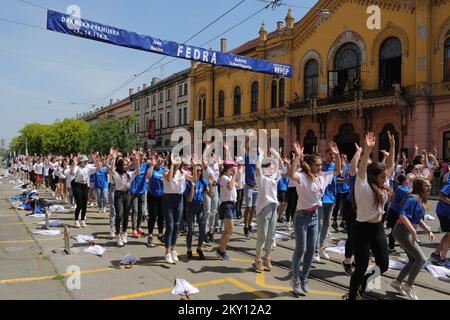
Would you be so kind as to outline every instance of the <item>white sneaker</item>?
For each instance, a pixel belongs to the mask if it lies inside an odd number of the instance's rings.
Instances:
[[[75,221],[74,227],[77,228],[81,228],[80,223],[79,221]]]
[[[321,262],[321,260],[319,254],[315,253],[313,258],[313,262]]]
[[[71,206],[71,209],[76,209],[76,206]]]
[[[81,221],[81,227],[83,228],[87,228],[87,226],[85,222],[86,221]]]
[[[177,252],[175,251],[173,251],[172,250],[171,255],[173,262],[178,262],[179,260],[177,256]]]
[[[419,299],[416,294],[414,288],[414,286],[410,286],[405,284],[403,287],[403,289],[408,297],[413,300],[419,300]]]
[[[426,214],[424,218],[426,219],[424,220],[434,221],[435,219],[436,218],[429,214]]]
[[[166,262],[170,264],[174,264],[174,262],[172,258],[172,255],[170,254],[166,254],[165,257]]]
[[[123,243],[121,235],[117,235],[116,238],[117,245],[120,247],[123,247],[124,245],[124,243]]]
[[[402,284],[396,280],[395,280],[391,283],[391,287],[396,290],[399,294],[403,296],[407,296],[407,294],[404,290]]]
[[[327,260],[331,259],[330,258],[328,254],[323,250],[325,249],[319,249],[319,254],[320,258]]]
[[[112,240],[113,239],[116,237],[115,228],[111,228],[110,232],[110,236]]]
[[[127,233],[122,233],[121,236],[122,236],[122,240],[124,244],[127,244],[128,240],[127,242]]]
[[[287,229],[288,227],[288,231],[292,231],[292,222],[289,222],[288,225]]]

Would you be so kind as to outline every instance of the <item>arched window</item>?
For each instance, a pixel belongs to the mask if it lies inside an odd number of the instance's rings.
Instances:
[[[335,140],[339,149],[342,153],[347,155],[348,159],[352,159],[356,151],[355,143],[359,143],[359,139],[360,139],[359,135],[355,133],[354,127],[352,123],[344,123],[339,127],[339,131],[338,135],[334,137],[334,142]]]
[[[309,101],[318,96],[318,78],[319,74],[318,69],[318,64],[316,60],[312,59],[310,60],[309,60],[305,66],[304,73],[304,93],[305,101]]]
[[[258,112],[259,93],[259,86],[257,81],[255,81],[254,83],[253,81],[251,92],[251,112]]]
[[[238,85],[234,90],[234,115],[240,115],[241,113],[241,89]]]
[[[285,88],[285,81],[283,77],[279,82],[279,107],[283,107],[284,106]]]
[[[361,51],[357,45],[353,43],[347,43],[342,45],[335,56],[334,65],[335,70],[329,72],[329,95],[336,96],[350,95],[352,93],[353,85],[357,79],[360,80]]]
[[[313,130],[309,130],[306,134],[305,138],[304,139],[304,153],[307,154],[312,154],[317,152],[317,138]]]
[[[445,43],[445,65],[445,71],[444,75],[445,81],[450,81],[450,38],[447,38],[446,42]]]
[[[271,86],[271,106],[272,108],[276,108],[277,106],[277,81],[275,80],[273,80]]]
[[[224,91],[221,90],[219,93],[219,104],[218,117],[224,117],[225,105],[225,95]]]
[[[401,76],[402,54],[402,50],[401,43],[399,39],[394,37],[390,37],[384,41],[380,48],[379,61],[379,71],[380,83],[379,85],[381,89],[391,88],[394,83],[401,84]]]

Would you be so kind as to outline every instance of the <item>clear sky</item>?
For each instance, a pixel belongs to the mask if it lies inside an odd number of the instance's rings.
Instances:
[[[68,117],[91,110],[92,102],[110,93],[133,75],[142,72],[163,56],[111,45],[21,25],[4,22],[3,18],[46,28],[46,10],[15,0],[2,0],[0,15],[0,138],[6,139],[8,143],[25,124],[35,122],[47,124]],[[79,6],[83,18],[162,39],[182,43],[242,0],[132,0],[128,1],[110,0],[29,0],[37,5],[64,13],[68,6],[74,4]],[[228,41],[229,50],[257,37],[261,22],[265,21],[268,32],[276,30],[276,22],[285,18],[290,4],[297,22],[318,0],[284,0],[284,5],[274,10],[268,8],[224,36]],[[189,44],[199,46],[210,40],[264,7],[265,3],[261,0],[247,0],[215,24],[191,40]],[[142,75],[120,91],[98,103],[98,107],[109,103],[110,98],[115,100],[126,97],[129,88],[142,87],[143,83],[150,84],[152,77],[165,77],[190,66],[190,61],[180,60]],[[204,47],[220,50],[220,38]],[[161,64],[172,59],[167,57]]]

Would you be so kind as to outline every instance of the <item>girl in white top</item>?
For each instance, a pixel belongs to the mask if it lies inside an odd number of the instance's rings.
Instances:
[[[238,166],[235,178],[236,180],[237,197],[236,208],[236,217],[237,219],[241,219],[242,215],[242,207],[244,194],[245,178],[245,163],[242,157],[238,157],[235,162],[239,165]]]
[[[182,170],[182,163],[181,158],[170,155],[169,168],[163,174],[163,180],[164,194],[162,202],[162,205],[165,217],[166,229],[164,237],[165,239],[165,259],[168,264],[173,264],[179,261],[175,247],[177,240],[179,227],[182,219],[183,209],[183,194],[186,188],[186,180],[192,181],[194,179],[187,172]]]
[[[322,206],[321,200],[328,185],[333,181],[333,177],[339,175],[341,171],[341,158],[336,143],[330,142],[329,147],[335,157],[336,161],[333,172],[322,172],[322,159],[317,155],[306,155],[302,161],[304,148],[297,143],[294,144],[296,156],[289,170],[289,180],[292,179],[299,195],[296,211],[294,218],[294,226],[296,245],[293,257],[293,274],[292,283],[294,292],[298,295],[305,295],[309,292],[308,283],[308,277],[318,239],[318,208]],[[302,171],[298,174],[297,167],[301,159],[302,160],[300,164]],[[303,257],[303,270],[300,275],[300,266]]]
[[[278,153],[272,147],[270,150],[272,157],[265,158],[263,149],[259,149],[260,158],[256,159],[256,183],[259,194],[256,204],[257,227],[257,239],[256,248],[255,267],[257,271],[264,271],[263,265],[271,271],[272,267],[270,258],[270,254],[274,242],[276,230],[278,197],[277,196],[277,185],[284,170],[283,161]],[[265,255],[262,261],[261,254],[264,248]],[[261,158],[263,159],[261,164]]]
[[[354,255],[356,266],[350,282],[349,300],[355,300],[359,296],[363,295],[366,287],[367,279],[373,274],[365,274],[367,271],[371,249],[374,255],[376,263],[382,273],[388,270],[389,259],[387,239],[384,230],[384,226],[382,218],[384,213],[384,208],[390,193],[387,177],[391,175],[394,169],[395,147],[395,137],[388,132],[387,133],[390,144],[389,158],[386,165],[382,163],[372,163],[368,165],[370,155],[375,145],[375,135],[369,132],[364,139],[364,154],[361,160],[354,188],[354,200],[356,205],[357,215],[357,221],[353,229],[354,239],[353,243],[354,251]]]

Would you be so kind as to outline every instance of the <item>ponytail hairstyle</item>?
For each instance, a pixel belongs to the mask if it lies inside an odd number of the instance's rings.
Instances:
[[[320,156],[316,154],[312,154],[310,155],[305,155],[303,159],[300,163],[301,168],[306,175],[308,176],[311,181],[315,181],[316,176],[311,173],[311,167],[314,163],[315,161],[320,160],[321,160]]]
[[[377,162],[370,164],[367,168],[367,180],[369,185],[373,192],[374,196],[374,205],[377,207],[381,205],[383,201],[383,195],[386,190],[384,187],[379,187],[376,182],[376,178],[387,169],[385,164]]]
[[[411,194],[416,195],[417,195],[420,200],[420,202],[425,206],[423,207],[428,208],[427,204],[428,200],[428,196],[423,192],[424,187],[429,183],[427,180],[421,177],[417,177],[414,181],[413,184],[413,188]]]

